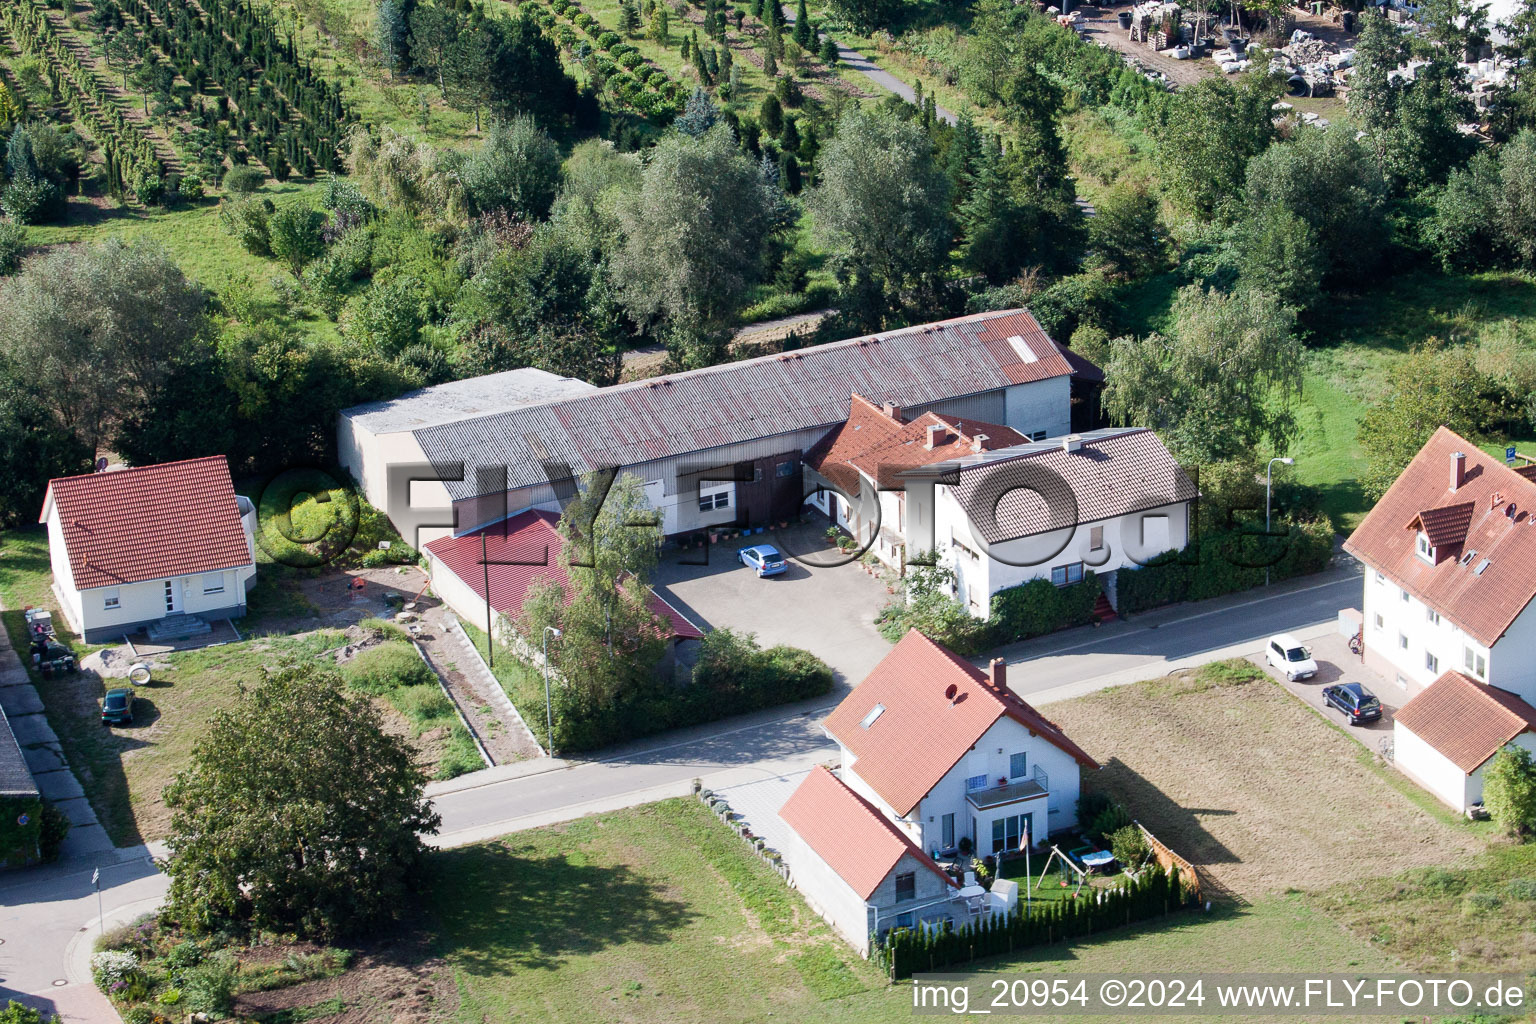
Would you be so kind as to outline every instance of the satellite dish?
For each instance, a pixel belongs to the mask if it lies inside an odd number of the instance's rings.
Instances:
[[[950,684],[945,691],[945,696],[947,700],[953,701],[958,691],[956,684]]]
[[[107,457],[98,457],[95,463],[95,472],[104,472],[108,467],[109,463]]]

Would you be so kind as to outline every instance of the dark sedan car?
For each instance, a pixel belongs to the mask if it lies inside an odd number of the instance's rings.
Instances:
[[[1380,719],[1382,712],[1380,701],[1359,683],[1345,683],[1325,687],[1322,692],[1325,702],[1341,711],[1353,726]]]
[[[101,720],[104,724],[132,724],[134,696],[131,689],[123,688],[107,690],[102,703]]]

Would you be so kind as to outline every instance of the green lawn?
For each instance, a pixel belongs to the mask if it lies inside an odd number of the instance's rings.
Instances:
[[[801,899],[695,801],[672,800],[510,836],[495,843],[435,855],[436,879],[431,896],[439,919],[440,951],[453,970],[461,993],[460,1021],[528,1020],[758,1021],[763,1020],[867,1022],[909,1020],[911,991],[905,984],[894,986],[837,940]],[[1045,947],[1015,958],[976,965],[983,972],[1013,973],[1189,970],[1193,964],[1211,971],[1389,969],[1396,963],[1292,895],[1268,899],[1253,906],[1175,917],[1140,929],[1109,933],[1097,941]]]
[[[1323,892],[1317,905],[1376,948],[1404,962],[1410,969],[1434,972],[1477,971],[1525,971],[1536,959],[1536,933],[1531,926],[1536,917],[1536,845],[1502,843],[1493,846],[1472,866],[1455,869],[1429,868],[1384,878],[1370,878]]]
[[[206,199],[195,205],[166,210],[145,208],[102,199],[70,198],[67,215],[61,223],[33,225],[27,229],[27,241],[33,249],[78,243],[98,243],[114,236],[131,241],[148,239],[163,245],[186,275],[218,293],[234,281],[245,277],[264,294],[270,291],[267,282],[274,277],[288,277],[287,271],[276,262],[251,255],[225,230],[220,218],[218,200]],[[281,206],[311,197],[319,185],[292,182],[268,184],[259,192]],[[334,333],[334,325],[325,325]]]
[[[295,636],[271,636],[157,657],[170,667],[156,670],[153,683],[136,691],[135,722],[123,727],[104,727],[97,717],[104,684],[88,671],[44,681],[34,676],[48,721],[107,834],[120,846],[165,836],[170,818],[161,798],[163,788],[186,763],[214,714],[235,704],[241,686],[258,682],[264,667],[313,657],[347,642],[340,630],[322,630]],[[447,698],[427,674],[400,688],[373,691],[389,729],[413,742],[429,775],[450,776],[483,767],[477,751]],[[16,649],[25,652],[24,606],[35,605],[53,608],[55,625],[80,656],[108,645],[85,646],[67,631],[49,587],[50,571],[46,532],[38,529],[6,532],[0,539],[0,599],[4,604],[3,623]],[[413,669],[419,664],[413,651],[402,644]]]

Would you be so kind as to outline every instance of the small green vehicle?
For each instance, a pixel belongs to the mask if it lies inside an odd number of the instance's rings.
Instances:
[[[115,688],[107,691],[103,699],[101,715],[101,723],[112,725],[132,724],[133,718],[134,695],[131,688]]]

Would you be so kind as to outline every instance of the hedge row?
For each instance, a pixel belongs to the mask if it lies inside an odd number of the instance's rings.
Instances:
[[[1006,918],[993,916],[927,935],[915,929],[897,928],[887,933],[883,941],[872,944],[874,958],[894,981],[919,972],[931,972],[993,956],[1015,953],[1024,949],[1087,936],[1193,907],[1194,903],[1176,874],[1151,866],[1138,878],[1124,887],[1105,891],[1085,890],[1084,898],[1037,903]]]
[[[1272,582],[1321,571],[1328,563],[1333,551],[1333,531],[1326,519],[1291,525],[1285,537],[1267,538],[1262,535],[1236,530],[1207,534],[1180,551],[1160,556],[1137,570],[1121,570],[1117,575],[1117,604],[1121,614],[1130,614],[1170,603],[1201,600],[1258,586],[1264,582],[1267,567]]]
[[[1044,579],[1036,579],[1022,585],[1000,591],[992,596],[989,621],[992,645],[1010,643],[1073,626],[1084,625],[1092,621],[1094,608],[1102,590],[1099,579],[1090,570],[1081,582],[1066,586],[1057,586]]]

